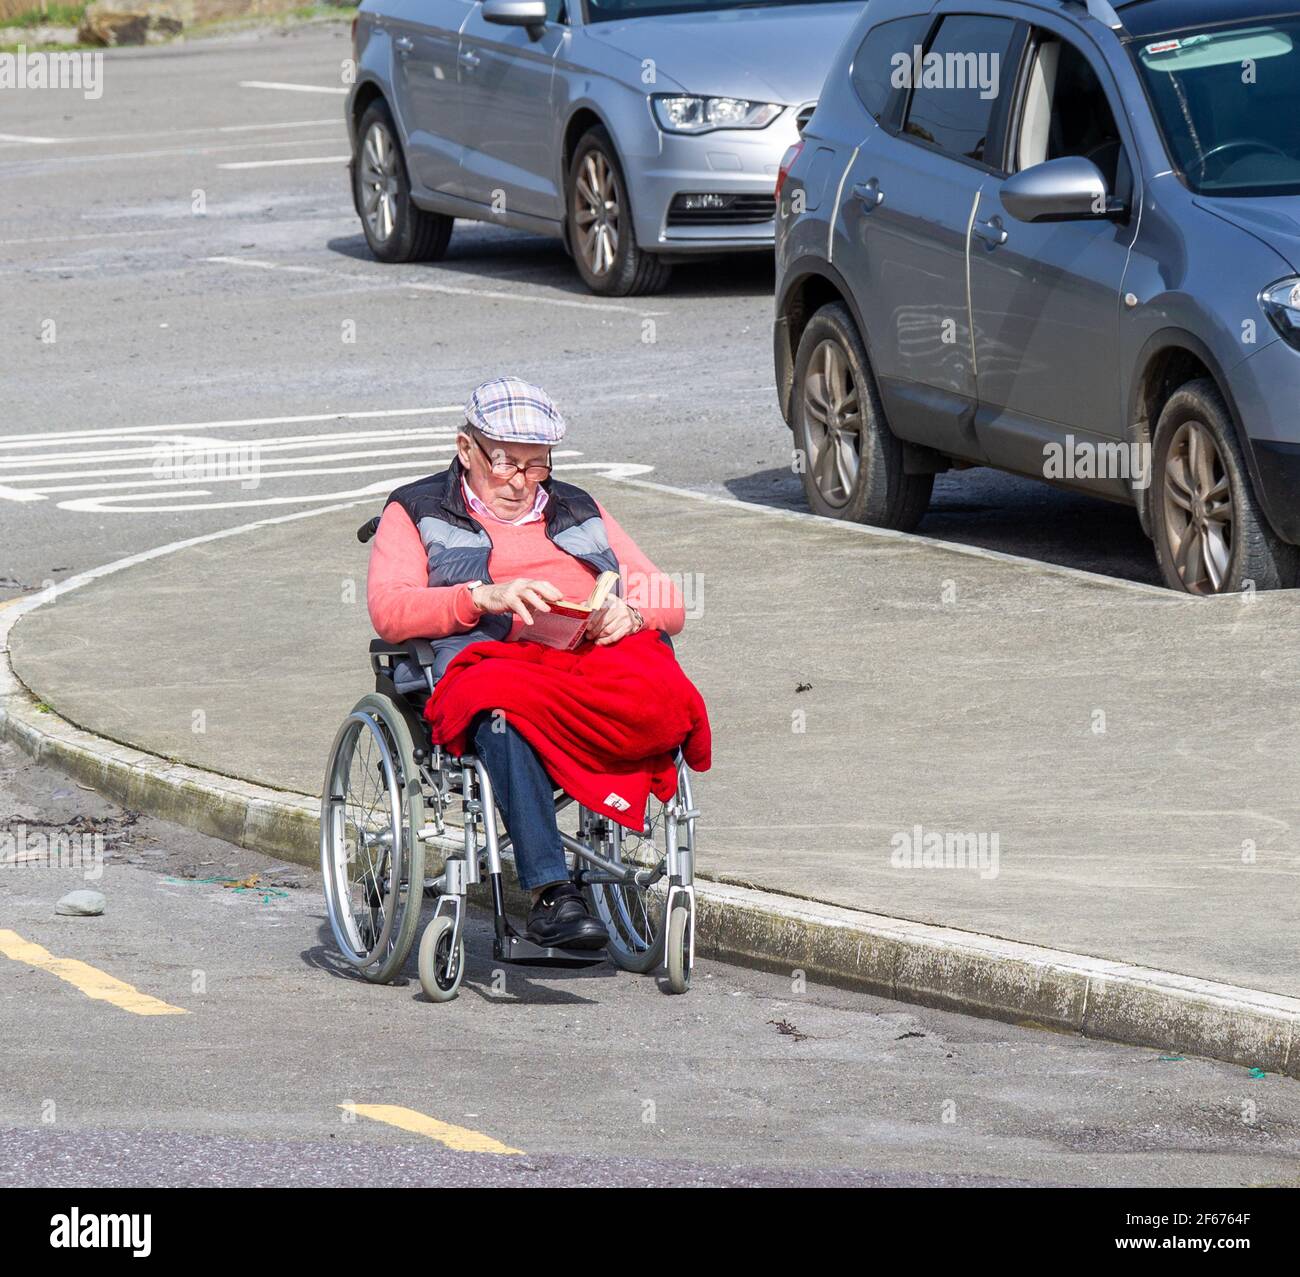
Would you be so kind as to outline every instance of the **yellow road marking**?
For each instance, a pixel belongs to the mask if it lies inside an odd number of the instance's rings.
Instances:
[[[189,1014],[186,1009],[171,1005],[139,991],[132,986],[79,960],[56,957],[40,945],[25,940],[14,931],[0,929],[0,953],[13,960],[43,969],[71,984],[91,999],[106,1001],[124,1010],[140,1015],[160,1015]]]
[[[23,601],[28,595],[21,594],[6,600],[0,600],[0,611]]]
[[[341,1104],[340,1108],[435,1140],[456,1151],[523,1155],[523,1150],[510,1147],[483,1133],[446,1123],[404,1106],[376,1104]]]

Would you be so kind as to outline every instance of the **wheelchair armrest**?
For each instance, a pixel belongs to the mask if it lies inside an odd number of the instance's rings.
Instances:
[[[411,639],[400,642],[391,642],[377,638],[371,640],[369,650],[371,655],[408,656],[423,668],[432,668],[435,663],[435,654],[431,643],[424,639]]]

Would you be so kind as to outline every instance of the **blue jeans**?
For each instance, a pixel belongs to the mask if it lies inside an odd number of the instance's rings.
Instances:
[[[496,801],[511,841],[520,883],[525,889],[543,887],[570,878],[557,824],[554,803],[554,787],[534,749],[503,717],[486,712],[478,715],[473,726],[473,745],[491,780]]]

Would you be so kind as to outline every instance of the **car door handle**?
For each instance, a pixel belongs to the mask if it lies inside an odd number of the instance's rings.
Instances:
[[[413,40],[405,36],[400,36],[395,39],[394,43],[397,50],[400,54],[407,54],[413,51],[414,47]]]
[[[1006,243],[1009,237],[1002,224],[1000,217],[995,216],[987,222],[974,222],[973,233],[991,247],[998,247]]]
[[[458,60],[461,66],[469,70],[473,70],[479,66],[481,60],[479,56],[471,50],[462,50],[459,54]]]
[[[883,204],[885,196],[879,185],[878,179],[872,178],[866,182],[855,184],[853,188],[853,195],[865,204],[868,212]]]

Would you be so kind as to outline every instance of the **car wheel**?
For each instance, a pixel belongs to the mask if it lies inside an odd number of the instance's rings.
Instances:
[[[356,201],[369,249],[378,260],[393,263],[440,260],[444,255],[452,232],[453,218],[420,209],[411,199],[408,174],[391,115],[383,101],[376,101],[366,109],[358,129],[358,145],[353,167]]]
[[[603,127],[593,127],[580,139],[569,168],[566,197],[568,242],[581,277],[591,291],[606,296],[644,295],[662,291],[671,275],[671,267],[655,255],[645,252],[636,243],[625,179],[610,136]]]
[[[866,351],[850,314],[842,304],[828,304],[816,312],[802,334],[795,359],[793,397],[793,428],[807,501],[816,514],[905,531],[915,528],[928,508],[933,484],[933,474],[905,474],[902,446],[889,429],[877,394]]]
[[[1255,589],[1288,588],[1296,583],[1300,552],[1280,540],[1268,525],[1255,497],[1226,404],[1214,382],[1204,378],[1184,385],[1169,399],[1159,417],[1153,448],[1151,510],[1156,557],[1168,587],[1194,594],[1223,594]]]

